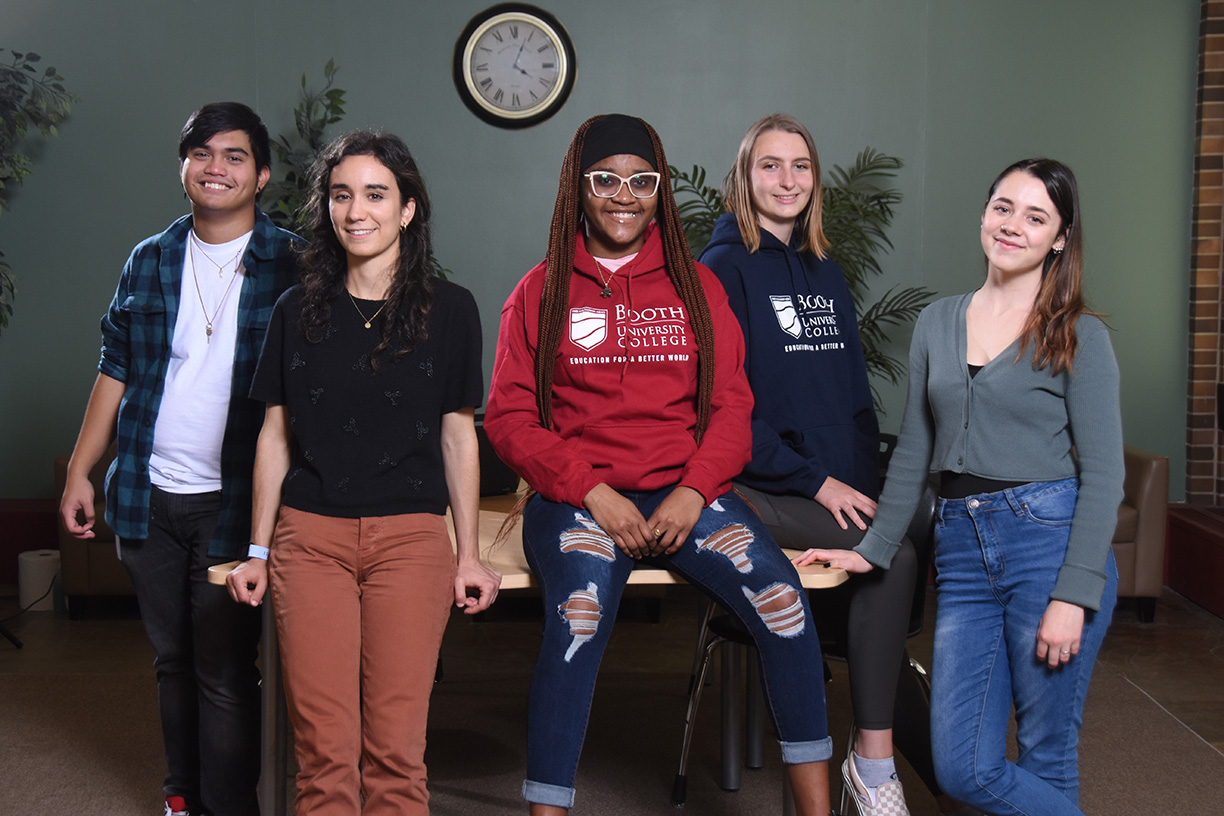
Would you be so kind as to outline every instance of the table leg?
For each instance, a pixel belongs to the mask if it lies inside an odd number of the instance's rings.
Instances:
[[[266,597],[263,604],[262,665],[263,670],[261,692],[263,712],[261,734],[262,741],[260,807],[263,816],[284,816],[286,812],[286,784],[287,780],[288,724],[275,618],[270,597]]]

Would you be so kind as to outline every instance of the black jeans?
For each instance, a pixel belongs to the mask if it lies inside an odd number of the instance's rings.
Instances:
[[[257,785],[260,766],[260,677],[256,664],[261,619],[259,609],[234,602],[224,587],[207,583],[207,568],[226,559],[208,557],[208,546],[214,532],[221,502],[220,493],[170,494],[153,487],[150,505],[149,536],[145,540],[122,539],[119,554],[134,583],[145,631],[154,649],[160,714],[168,772],[164,786],[165,794],[183,796],[194,810],[202,808],[211,816],[251,816],[258,813]]]

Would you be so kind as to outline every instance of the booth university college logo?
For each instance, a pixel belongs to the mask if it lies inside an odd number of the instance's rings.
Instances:
[[[770,300],[779,324],[783,331],[795,338],[801,337],[802,329],[801,323],[790,295],[771,295]]]
[[[570,340],[576,345],[587,351],[599,345],[607,339],[608,323],[608,310],[588,307],[571,308],[569,316],[569,330]]]

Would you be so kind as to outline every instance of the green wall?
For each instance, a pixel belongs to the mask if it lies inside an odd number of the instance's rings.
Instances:
[[[1123,375],[1123,406],[1127,441],[1171,455],[1174,499],[1183,495],[1186,333],[1198,1],[1038,0],[1019,6],[982,0],[624,0],[614,5],[579,0],[536,0],[564,22],[578,50],[578,82],[566,107],[551,121],[519,133],[482,124],[460,102],[451,82],[451,48],[464,23],[494,0],[368,0],[360,4],[328,0],[106,0],[5,0],[0,9],[1,47],[40,52],[82,99],[58,138],[37,149],[34,172],[0,223],[0,247],[20,276],[15,318],[0,339],[0,498],[50,497],[52,457],[70,451],[96,370],[98,323],[129,249],[187,209],[176,175],[177,130],[193,108],[206,101],[236,98],[259,109],[273,133],[290,131],[300,74],[317,83],[326,59],[335,58],[348,100],[347,127],[376,127],[399,133],[418,155],[434,198],[437,255],[476,296],[484,317],[486,375],[492,359],[499,307],[519,277],[542,256],[561,157],[576,126],[591,114],[618,111],[641,115],[658,128],[673,165],[701,164],[721,179],[746,128],[757,117],[783,109],[811,127],[826,166],[847,164],[867,144],[906,160],[897,184],[905,196],[891,234],[896,247],[877,286],[923,284],[947,294],[974,287],[983,274],[976,230],[986,186],[1003,166],[1026,155],[1049,154],[1069,162],[1080,178],[1087,237],[1089,298],[1111,323]],[[897,429],[904,398],[901,388],[886,388],[885,429]]]

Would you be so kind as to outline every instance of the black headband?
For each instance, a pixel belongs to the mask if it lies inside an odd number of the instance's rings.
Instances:
[[[641,120],[621,114],[610,114],[601,117],[594,121],[586,132],[581,157],[581,168],[585,169],[608,156],[624,154],[636,155],[647,161],[654,170],[658,170],[654,146],[649,133]]]

